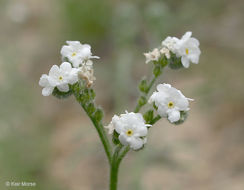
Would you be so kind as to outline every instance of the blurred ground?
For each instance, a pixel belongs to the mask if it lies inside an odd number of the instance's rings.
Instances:
[[[120,173],[119,189],[148,190],[182,190],[186,189],[205,190],[244,190],[244,184],[244,77],[244,66],[243,62],[244,42],[243,34],[244,26],[243,0],[219,0],[145,1],[74,0],[35,1],[31,0],[0,0],[0,158],[0,190],[11,189],[5,186],[5,181],[35,181],[37,186],[31,189],[47,190],[107,190],[108,170],[106,159],[95,130],[79,106],[72,97],[66,100],[58,100],[53,97],[41,97],[41,89],[37,84],[42,73],[47,73],[52,64],[60,64],[59,50],[66,40],[78,40],[92,45],[94,54],[102,57],[95,64],[97,103],[103,107],[106,113],[105,124],[109,122],[113,114],[118,114],[133,109],[138,93],[135,89],[141,77],[150,73],[150,66],[145,65],[143,53],[158,45],[168,35],[179,37],[188,30],[193,31],[193,36],[200,40],[202,53],[199,65],[193,65],[188,69],[176,71],[166,69],[159,82],[169,82],[182,91],[188,97],[194,98],[188,120],[182,126],[173,126],[162,120],[150,130],[147,147],[142,151],[130,153],[122,163]]]

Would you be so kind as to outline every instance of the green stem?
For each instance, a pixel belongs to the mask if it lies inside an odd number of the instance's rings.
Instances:
[[[99,121],[99,123],[90,115],[88,113],[84,106],[82,106],[83,108],[86,112],[90,119],[94,125],[99,135],[100,139],[101,140],[104,147],[104,149],[106,153],[109,163],[111,163],[112,159],[112,151],[111,151],[112,149],[106,133],[103,126]]]
[[[114,155],[113,153],[112,161],[110,165],[110,190],[117,190],[117,186],[118,176],[119,166],[122,160],[129,151],[131,147],[127,146],[127,147],[119,145],[115,150]],[[140,110],[146,103],[145,104],[140,103],[139,100],[144,98],[147,103],[148,100],[148,94],[159,76],[160,75],[156,76],[154,75],[149,84],[147,89],[139,98],[137,102],[138,102],[135,109],[134,110],[135,113],[138,113]],[[158,117],[157,115],[152,122],[153,124],[161,118],[160,116]],[[122,148],[122,152],[120,154],[120,152]]]
[[[159,78],[154,76],[151,80],[148,87],[146,91],[143,95],[141,95],[138,100],[140,99],[140,98],[145,97],[145,100],[147,103],[148,99],[148,94],[150,91],[152,87],[156,81],[157,78]],[[135,113],[138,113],[140,110],[146,103],[144,104],[140,104],[139,101],[136,102],[138,102],[135,109],[134,110]]]
[[[89,117],[95,127],[97,131],[104,148],[106,154],[109,162],[111,165],[112,159],[112,148],[107,136],[107,135],[104,129],[103,124],[99,121],[98,121],[91,115],[89,113],[85,105],[80,99],[80,87],[76,88],[73,88],[73,93],[76,99],[80,104],[86,113]]]
[[[128,145],[127,147],[120,145],[118,145],[117,148],[116,148],[112,158],[112,162],[110,166],[110,190],[117,190],[118,175],[119,167],[120,164],[122,160],[127,153],[130,149],[130,148]],[[121,149],[122,151],[120,154]]]
[[[162,118],[160,117],[162,116],[158,115],[154,118],[153,119],[149,124],[152,125],[156,123],[156,122]]]

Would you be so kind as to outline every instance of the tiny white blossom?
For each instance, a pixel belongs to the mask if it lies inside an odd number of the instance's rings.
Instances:
[[[91,87],[91,86],[94,82],[96,79],[94,75],[94,71],[92,67],[93,66],[88,66],[84,65],[80,68],[79,69],[78,75],[81,79],[85,80],[86,84],[88,88]]]
[[[195,38],[191,37],[192,33],[193,32],[186,32],[182,37],[177,43],[177,45],[176,49],[177,49],[176,53],[177,57],[181,57],[181,61],[183,66],[186,68],[188,68],[190,64],[190,62],[196,64],[198,64],[200,55],[201,53],[199,46],[200,45],[198,40]]]
[[[119,139],[122,145],[129,146],[134,150],[137,150],[141,148],[146,142],[146,136],[148,132],[147,126],[148,127],[152,125],[145,124],[145,122],[141,114],[140,113],[136,113],[130,112],[131,113],[126,112],[125,114],[121,114],[120,116],[115,115],[112,119],[111,123],[105,128],[108,128],[109,130],[110,135],[115,129],[118,134],[119,134]]]
[[[90,45],[86,44],[82,44],[78,41],[67,41],[65,42],[69,45],[65,45],[62,47],[60,52],[63,58],[68,58],[68,60],[72,63],[73,67],[77,67],[76,68],[82,65],[87,65],[91,66],[93,63],[90,59],[95,58],[100,58],[97,56],[92,56],[91,47]]]
[[[67,62],[63,62],[60,66],[54,65],[51,68],[48,75],[45,74],[41,76],[39,83],[40,86],[44,87],[42,91],[43,96],[48,96],[52,93],[54,88],[57,87],[59,91],[64,92],[68,92],[69,90],[69,85],[67,84],[73,84],[77,82],[78,81],[78,77],[77,75],[78,69],[74,68],[72,68],[71,64]]]
[[[144,53],[144,54],[146,58],[146,64],[150,62],[151,61],[158,61],[160,56],[160,53],[158,49],[156,48],[154,49],[153,50],[153,51],[146,53]]]
[[[162,47],[164,48],[160,49],[160,53],[166,56],[167,60],[168,59],[170,58],[170,52],[168,48]]]
[[[186,98],[180,91],[173,87],[172,88],[170,84],[159,84],[157,87],[157,91],[155,91],[152,95],[149,100],[149,104],[154,102],[158,109],[157,110],[158,114],[162,117],[167,117],[168,119],[171,123],[176,122],[180,119],[180,111],[188,111],[189,109],[189,101],[187,100],[191,100],[193,99]]]
[[[169,36],[163,41],[162,42],[162,46],[166,48],[171,51],[171,52],[176,53],[176,46],[179,40],[179,39],[175,37],[171,37]]]
[[[39,85],[43,87],[42,91],[42,95],[45,96],[49,96],[53,91],[54,87],[52,86],[51,85],[49,81],[49,76],[45,74],[43,74],[40,79],[39,81]]]
[[[113,126],[112,121],[108,126],[104,126],[104,128],[108,129],[108,134],[113,134],[114,130],[114,124]]]

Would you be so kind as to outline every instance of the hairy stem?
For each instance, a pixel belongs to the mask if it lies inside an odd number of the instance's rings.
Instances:
[[[92,116],[88,114],[87,110],[82,106],[83,108],[86,112],[90,119],[94,125],[99,135],[100,139],[101,140],[109,162],[110,164],[112,161],[112,148],[109,141],[106,133],[102,124],[97,122]]]
[[[112,148],[107,136],[106,132],[105,131],[102,123],[100,122],[102,121],[97,121],[95,117],[88,112],[87,108],[84,103],[84,102],[81,101],[80,96],[80,87],[73,88],[73,92],[76,99],[80,104],[92,122],[97,131],[104,148],[106,154],[109,162],[111,165],[112,159]]]
[[[156,123],[156,122],[162,118],[160,117],[162,116],[158,115],[154,118],[153,119],[149,124],[152,125]]]
[[[158,77],[153,76],[153,78],[151,80],[145,93],[144,93],[140,96],[138,100],[140,99],[140,98],[145,97],[145,100],[147,103],[148,99],[148,94],[150,91],[152,87],[156,81]],[[140,104],[139,101],[136,102],[138,102],[135,109],[134,110],[135,113],[138,113],[140,110],[145,104]]]
[[[112,158],[112,162],[110,166],[110,190],[117,190],[118,175],[119,167],[120,164],[122,160],[127,153],[130,149],[128,145],[127,147],[120,145],[118,145],[117,148],[116,148]]]

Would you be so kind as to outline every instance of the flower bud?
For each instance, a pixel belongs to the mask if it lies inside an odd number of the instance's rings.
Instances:
[[[159,60],[159,65],[160,63],[161,67],[165,67],[168,63],[168,59],[164,56]]]
[[[94,103],[89,103],[87,106],[87,111],[89,115],[93,114],[94,113],[96,109]]]
[[[88,91],[89,95],[92,100],[94,99],[96,95],[94,90],[93,89],[89,89]]]
[[[94,117],[98,122],[102,120],[103,116],[103,112],[101,108],[98,108],[95,113],[94,116]]]
[[[161,68],[160,66],[155,66],[153,72],[153,73],[155,76],[156,77],[157,77],[162,73]]]
[[[147,87],[147,82],[144,78],[143,81],[142,79],[139,85],[139,90],[142,92],[147,92],[148,86]]]

